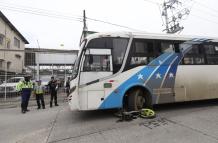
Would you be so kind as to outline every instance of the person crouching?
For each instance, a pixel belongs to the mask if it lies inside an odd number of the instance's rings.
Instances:
[[[44,96],[44,88],[41,84],[41,80],[37,81],[37,82],[34,88],[34,92],[36,97],[36,100],[38,108],[36,109],[41,109],[41,104],[42,106],[42,108],[45,109]]]

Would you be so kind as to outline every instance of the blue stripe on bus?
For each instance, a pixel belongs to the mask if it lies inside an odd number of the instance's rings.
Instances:
[[[170,59],[175,56],[171,53],[166,53],[164,54],[163,54],[150,63],[149,65],[153,64],[151,65],[153,66],[147,66],[135,74],[118,87],[118,88],[109,95],[100,106],[99,108],[102,109],[107,108],[117,108],[122,107],[122,105],[123,97],[126,91],[132,87],[138,85],[138,86],[142,86],[146,88],[152,92],[152,90],[144,84],[148,79],[150,77],[154,74],[154,71],[162,67],[159,65],[164,65],[167,63],[169,63],[168,58],[170,58]],[[143,79],[139,79],[139,74],[143,75]],[[162,62],[164,63],[161,63]],[[161,67],[158,67],[159,66]]]
[[[165,53],[161,55],[157,58],[155,59],[141,70],[135,74],[123,83],[114,91],[108,96],[100,106],[99,109],[120,108],[122,108],[123,101],[123,97],[127,90],[134,86],[142,86],[146,88],[152,93],[154,88],[160,88],[161,86],[164,88],[174,88],[175,83],[175,79],[178,66],[182,59],[184,55],[185,54],[190,50],[191,50],[192,46],[188,45],[184,45],[184,46],[180,54],[176,53]],[[202,43],[208,39],[200,39],[196,38],[191,41]],[[152,102],[156,104],[156,96],[152,95]],[[139,75],[143,75],[143,79],[139,79]]]

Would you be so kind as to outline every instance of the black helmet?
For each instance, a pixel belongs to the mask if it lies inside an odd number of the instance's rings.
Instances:
[[[30,78],[32,76],[28,74],[27,74],[23,76],[25,77],[23,78]]]

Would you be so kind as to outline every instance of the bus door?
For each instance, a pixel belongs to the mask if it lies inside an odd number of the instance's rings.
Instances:
[[[112,75],[112,70],[113,72],[112,66],[112,62],[111,49],[86,49],[85,53],[83,57],[83,63],[82,68],[80,74],[79,87],[79,95],[83,95],[84,96],[80,98],[86,98],[88,109],[94,109],[98,108],[103,101],[104,97],[104,84],[99,80],[108,76]]]

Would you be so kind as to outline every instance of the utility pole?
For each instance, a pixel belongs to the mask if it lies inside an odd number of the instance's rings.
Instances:
[[[83,11],[83,29],[84,37],[88,36],[87,35],[88,27],[87,29],[86,18],[86,13],[84,9]]]
[[[80,38],[80,44],[79,44],[80,46],[83,40],[84,39],[85,39],[87,35],[88,29],[86,21],[86,12],[87,11],[83,10],[83,29],[82,34]]]
[[[183,5],[181,1],[179,0],[168,0],[166,1],[164,0],[162,13],[162,17],[164,17],[165,23],[164,22],[165,28],[163,31],[165,31],[170,34],[179,33],[185,28],[182,26],[180,26],[180,22],[181,22],[183,17],[186,16],[190,14],[190,9],[186,8],[182,8]]]

